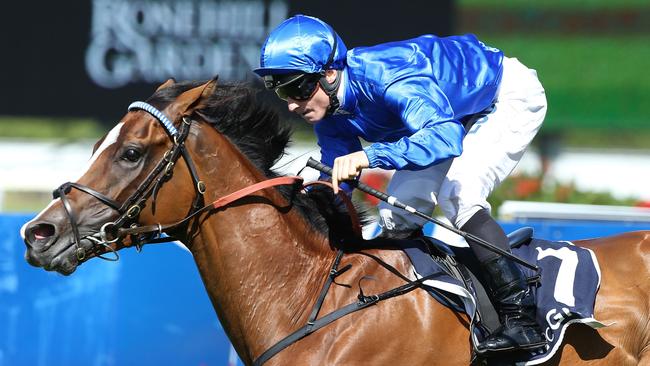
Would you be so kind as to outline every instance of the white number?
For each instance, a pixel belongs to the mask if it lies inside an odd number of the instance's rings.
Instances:
[[[540,260],[550,256],[560,259],[561,262],[556,281],[554,292],[554,296],[556,300],[569,306],[575,306],[575,299],[573,291],[576,271],[578,263],[578,258],[577,253],[567,248],[555,249],[545,249],[537,248],[539,253],[537,259]]]

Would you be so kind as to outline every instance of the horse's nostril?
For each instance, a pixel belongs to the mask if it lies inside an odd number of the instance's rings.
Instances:
[[[54,225],[47,223],[39,223],[31,226],[27,228],[26,237],[26,242],[29,244],[35,244],[46,245],[50,240],[56,233],[56,229]]]
[[[55,229],[53,225],[49,224],[38,224],[33,228],[32,232],[36,240],[40,240],[45,239],[55,234]]]

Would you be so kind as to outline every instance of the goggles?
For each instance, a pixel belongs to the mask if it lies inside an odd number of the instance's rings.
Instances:
[[[310,99],[314,95],[318,88],[319,81],[322,75],[318,73],[314,74],[309,74],[302,73],[298,74],[274,75],[268,75],[264,77],[265,87],[269,89],[275,90],[278,97],[285,101],[290,98],[292,99],[301,101]]]

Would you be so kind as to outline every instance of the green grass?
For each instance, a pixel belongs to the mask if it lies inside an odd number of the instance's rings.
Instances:
[[[605,128],[634,130],[639,129],[650,130],[650,114],[646,111],[650,103],[650,74],[647,69],[650,58],[650,35],[629,37],[601,37],[569,36],[561,38],[543,35],[493,36],[479,35],[486,43],[501,49],[509,56],[516,57],[529,67],[535,69],[546,90],[549,107],[545,125],[547,129],[582,128]]]
[[[615,130],[604,128],[580,129],[582,128],[567,128],[562,130],[555,136],[559,141],[560,146],[587,148],[612,148],[625,149],[650,150],[650,129],[640,130]],[[540,133],[547,133],[543,127]],[[549,129],[549,133],[554,133]],[[533,143],[537,144],[535,139]]]
[[[89,119],[74,119],[52,118],[26,117],[20,117],[0,116],[0,138],[19,138],[42,139],[65,139],[72,140],[86,138],[99,138],[106,132],[104,127],[100,125],[97,121]]]
[[[605,9],[648,8],[650,5],[647,0],[541,0],[534,0],[461,0],[457,2],[459,7],[486,7],[520,9],[577,9],[582,10]]]
[[[0,212],[38,212],[44,208],[52,199],[51,192],[21,191],[6,191],[4,194],[4,199],[0,208]]]

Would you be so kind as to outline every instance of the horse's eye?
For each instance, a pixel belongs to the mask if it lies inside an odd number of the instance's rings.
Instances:
[[[141,155],[141,153],[137,150],[133,148],[129,148],[122,154],[122,159],[132,162],[136,162],[140,159]]]

